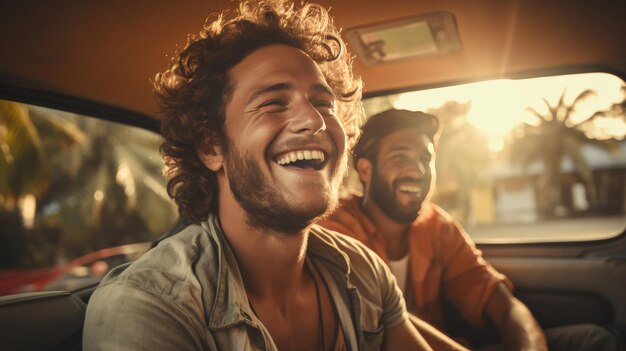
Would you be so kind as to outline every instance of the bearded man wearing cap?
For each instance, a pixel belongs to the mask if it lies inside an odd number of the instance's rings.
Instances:
[[[425,113],[402,110],[388,110],[369,118],[362,128],[362,134],[353,151],[353,161],[364,190],[362,196],[354,195],[342,201],[340,208],[319,224],[325,227],[354,237],[375,251],[389,266],[403,292],[409,312],[418,317],[413,320],[427,340],[441,338],[441,331],[445,332],[443,316],[443,302],[451,303],[468,323],[476,327],[496,326],[502,345],[489,345],[487,349],[528,350],[557,350],[617,350],[613,336],[603,328],[591,324],[549,329],[544,333],[527,307],[512,295],[512,283],[483,259],[481,253],[456,220],[442,209],[428,201],[435,179],[435,146],[439,124],[436,117]]]

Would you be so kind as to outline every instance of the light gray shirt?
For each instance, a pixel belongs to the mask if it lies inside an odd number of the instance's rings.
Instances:
[[[277,350],[270,334],[251,309],[235,257],[225,238],[216,215],[198,225],[191,225],[148,252],[135,262],[114,268],[103,280],[92,296],[88,305],[84,332],[83,345],[85,350]],[[307,256],[318,268],[328,287],[342,326],[347,347],[351,350],[377,350],[381,348],[384,331],[405,321],[407,314],[402,294],[388,268],[378,256],[355,239],[313,225],[307,248]]]

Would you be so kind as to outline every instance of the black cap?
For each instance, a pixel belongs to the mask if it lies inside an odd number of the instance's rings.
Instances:
[[[399,130],[407,128],[415,128],[428,137],[433,141],[439,127],[439,121],[435,116],[419,111],[414,111],[390,109],[372,116],[371,116],[361,128],[362,133],[353,150],[354,161],[356,162],[360,157],[372,158],[367,156],[369,152],[373,151],[379,140],[388,135]]]

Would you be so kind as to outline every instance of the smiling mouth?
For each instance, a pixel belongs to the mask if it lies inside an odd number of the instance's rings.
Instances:
[[[417,196],[421,196],[422,192],[422,191],[421,187],[409,185],[402,185],[398,187],[398,190],[403,193],[412,195]]]
[[[304,169],[309,168],[316,170],[321,170],[325,163],[325,153],[321,150],[296,150],[298,151],[293,151],[283,154],[276,159],[276,162],[280,165],[286,167],[291,166]]]

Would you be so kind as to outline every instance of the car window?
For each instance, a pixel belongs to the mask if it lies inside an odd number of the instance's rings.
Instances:
[[[419,90],[368,98],[364,100],[366,114],[370,116],[391,107],[429,112],[439,117],[441,125],[436,157],[437,183],[432,200],[459,220],[477,243],[575,241],[603,239],[617,235],[623,231],[626,220],[624,213],[626,166],[625,86],[623,80],[614,75],[603,73],[588,73],[527,79],[501,79],[434,89]],[[356,177],[350,177],[349,188],[358,191],[359,185]]]
[[[63,289],[70,286],[74,289],[94,282],[114,266],[136,259],[149,248],[149,242],[169,229],[178,218],[176,207],[168,197],[162,172],[163,164],[158,150],[160,137],[157,133],[134,127],[72,113],[0,99],[0,295],[30,291],[49,290],[51,286]],[[86,284],[76,284],[78,278]]]

